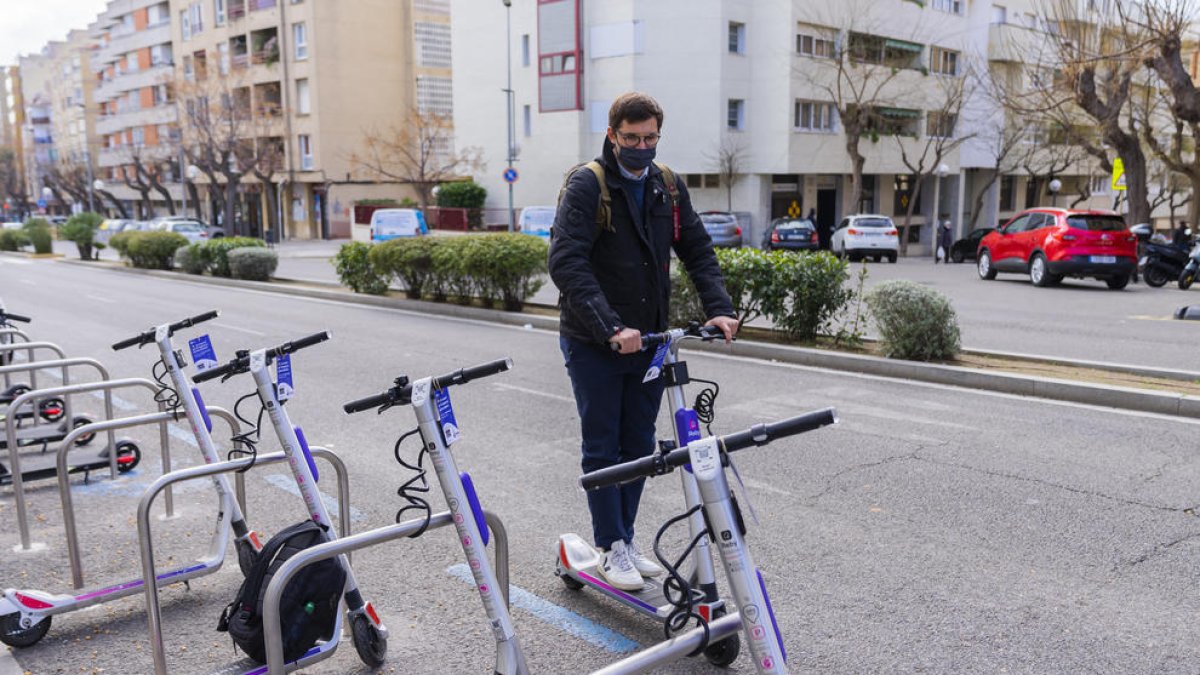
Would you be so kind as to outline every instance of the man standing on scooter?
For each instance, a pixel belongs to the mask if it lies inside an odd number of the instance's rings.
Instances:
[[[655,445],[655,425],[664,389],[663,379],[642,382],[653,358],[653,351],[641,352],[641,334],[667,329],[672,248],[687,271],[700,296],[709,324],[720,327],[729,342],[739,327],[709,237],[692,206],[684,184],[666,167],[654,161],[663,121],[662,108],[648,95],[634,92],[621,95],[612,104],[601,157],[571,172],[559,197],[549,256],[549,272],[561,293],[560,344],[581,420],[583,472],[592,471],[651,454]],[[643,554],[634,541],[634,526],[644,481],[587,492],[595,546],[604,553],[599,571],[613,586],[629,591],[643,588],[643,577],[661,574],[662,568]]]

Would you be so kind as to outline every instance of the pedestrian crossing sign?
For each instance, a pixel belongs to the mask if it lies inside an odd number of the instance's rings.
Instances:
[[[1113,159],[1113,168],[1111,188],[1115,191],[1121,191],[1126,190],[1126,179],[1123,165],[1123,161],[1119,158]]]

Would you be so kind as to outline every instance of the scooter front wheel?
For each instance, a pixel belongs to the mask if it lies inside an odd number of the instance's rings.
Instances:
[[[386,662],[387,639],[376,627],[365,614],[357,614],[352,617],[351,623],[353,643],[358,654],[363,663],[372,668],[378,668]]]
[[[1161,287],[1167,284],[1170,279],[1169,275],[1160,268],[1156,266],[1147,266],[1143,273],[1144,279],[1148,286],[1155,288]]]
[[[96,434],[94,432],[84,434],[75,439],[75,446],[82,447],[91,443],[94,439]],[[79,415],[72,418],[72,429],[80,427],[94,422],[89,416]]]
[[[26,628],[21,625],[21,616],[19,612],[14,612],[0,617],[0,642],[13,648],[24,648],[34,645],[44,637],[50,628],[52,617],[48,616]]]
[[[141,452],[137,445],[130,441],[121,441],[116,444],[118,471],[120,473],[125,473],[136,467],[140,461],[141,456]]]
[[[1187,290],[1192,284],[1196,276],[1195,270],[1185,269],[1181,274],[1178,280],[1178,285],[1181,290]]]

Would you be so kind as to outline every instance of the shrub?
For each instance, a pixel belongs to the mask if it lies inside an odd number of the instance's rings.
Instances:
[[[393,239],[374,246],[369,255],[371,264],[378,270],[389,278],[395,277],[403,283],[406,297],[413,299],[420,299],[432,274],[432,251],[440,242],[435,238],[419,236]]]
[[[434,248],[431,254],[432,269],[430,279],[430,292],[435,300],[444,301],[451,295],[457,304],[468,305],[475,294],[477,283],[475,277],[471,274],[469,264],[472,260],[470,254],[471,249],[478,246],[477,238],[468,236],[445,238]]]
[[[354,203],[355,206],[370,206],[393,207],[397,207],[401,204],[396,200],[392,198],[377,198],[375,199],[366,199],[356,200]]]
[[[223,237],[210,240],[203,244],[203,250],[209,270],[214,276],[231,277],[231,272],[228,260],[228,253],[234,249],[250,247],[266,247],[265,242],[260,239],[249,237]]]
[[[36,254],[49,254],[53,252],[53,235],[49,222],[40,218],[32,218],[24,222],[23,229]]]
[[[852,298],[853,292],[844,286],[849,277],[848,263],[827,252],[802,254],[786,251],[773,251],[767,254],[773,269],[775,293],[763,303],[762,311],[790,340],[813,341],[820,332],[827,332],[834,319],[845,309]]]
[[[174,262],[175,266],[190,274],[202,275],[206,270],[208,262],[203,243],[193,243],[187,246],[181,247],[175,252],[175,258]]]
[[[82,260],[91,260],[95,234],[103,219],[101,215],[91,212],[83,212],[71,216],[61,228],[59,234],[62,239],[74,242]]]
[[[444,183],[440,184],[436,201],[438,207],[443,207],[477,209],[482,208],[486,200],[487,192],[485,188],[472,181],[468,180]]]
[[[479,243],[468,251],[469,269],[476,278],[481,297],[485,305],[490,306],[496,300],[500,300],[506,311],[520,311],[526,299],[540,289],[544,282],[541,277],[547,270],[548,244],[540,238],[517,233],[484,234],[473,238]]]
[[[670,276],[670,290],[668,314],[669,328],[684,326],[693,321],[704,323],[706,319],[705,311],[693,283],[681,264],[672,264]]]
[[[258,281],[269,281],[278,264],[278,255],[276,251],[259,247],[247,247],[232,250],[228,252],[228,262],[233,278]]]
[[[718,248],[715,253],[724,278],[726,288],[733,302],[736,317],[743,325],[761,316],[765,307],[778,305],[782,296],[786,295],[788,289],[777,282],[774,265],[770,256],[762,250],[750,248]]]
[[[363,293],[381,295],[387,293],[389,278],[372,263],[370,255],[372,245],[362,242],[352,242],[341,246],[333,261],[337,273],[342,285],[346,286],[356,293]]]
[[[172,270],[176,250],[189,244],[187,240],[183,235],[173,232],[149,231],[133,233],[127,245],[127,254],[133,265],[138,268]]]
[[[113,235],[109,240],[109,246],[113,248],[121,258],[129,258],[128,249],[129,245],[137,231],[130,231],[128,232],[120,232]]]
[[[18,251],[25,246],[29,245],[29,240],[27,235],[24,231],[18,230],[0,230],[0,251]]]
[[[879,330],[884,354],[890,358],[927,361],[936,359],[943,360],[955,357],[961,346],[959,329],[955,311],[946,297],[934,290],[908,280],[893,280],[881,284],[867,293],[866,300]]]

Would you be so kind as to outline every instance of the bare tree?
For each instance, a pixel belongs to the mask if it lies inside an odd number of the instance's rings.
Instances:
[[[23,178],[18,170],[15,151],[9,147],[0,147],[0,199],[23,213],[27,210],[28,197],[24,189],[24,182]]]
[[[705,153],[705,158],[709,160],[716,169],[720,180],[727,190],[727,211],[732,212],[732,191],[735,183],[745,170],[745,165],[748,159],[748,152],[740,137],[732,134],[726,134],[717,145],[714,153]]]
[[[350,166],[356,171],[372,179],[380,179],[409,184],[417,191],[422,209],[429,205],[433,188],[441,183],[458,179],[481,167],[480,152],[476,149],[454,150],[452,120],[448,115],[411,110],[400,123],[382,130],[373,129],[364,133],[361,148],[349,155]]]

